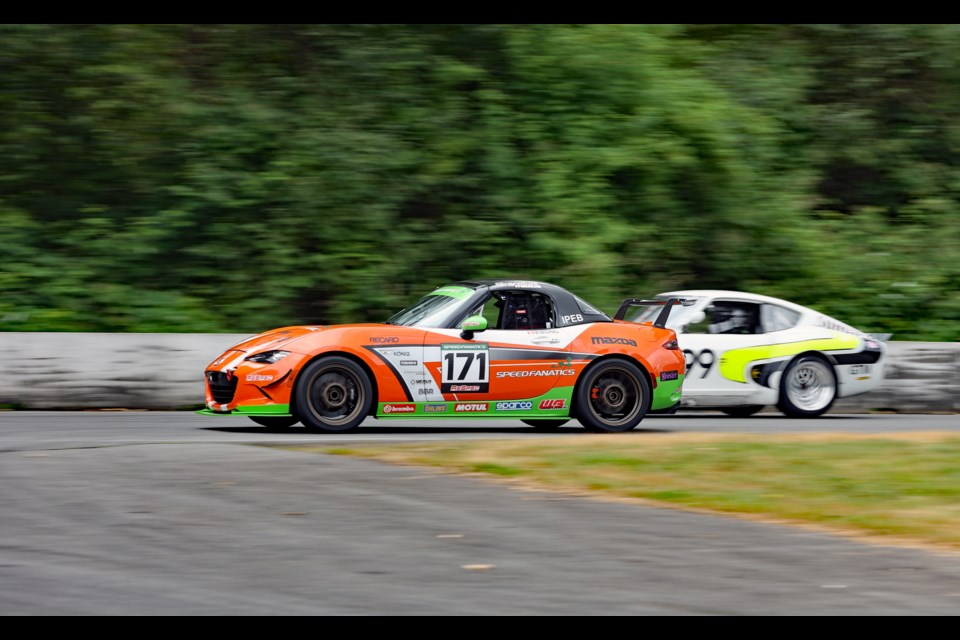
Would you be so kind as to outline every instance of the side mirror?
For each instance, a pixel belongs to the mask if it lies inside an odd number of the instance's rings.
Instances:
[[[469,340],[473,339],[474,333],[486,331],[488,327],[487,319],[482,316],[471,316],[464,320],[460,327],[462,331],[460,335],[462,339]]]

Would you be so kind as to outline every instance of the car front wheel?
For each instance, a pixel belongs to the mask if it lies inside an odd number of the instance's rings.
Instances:
[[[301,372],[294,393],[294,406],[295,414],[307,429],[323,432],[346,432],[354,429],[366,418],[373,400],[373,392],[370,380],[363,368],[349,358],[338,356],[330,356],[314,361]]]

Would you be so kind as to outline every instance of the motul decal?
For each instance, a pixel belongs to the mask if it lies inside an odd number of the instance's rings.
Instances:
[[[488,403],[458,403],[455,407],[455,412],[484,412],[488,411],[489,405]]]

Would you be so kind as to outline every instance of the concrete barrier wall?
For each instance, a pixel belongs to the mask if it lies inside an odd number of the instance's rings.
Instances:
[[[250,334],[156,334],[60,333],[0,333],[0,404],[33,409],[99,408],[131,408],[162,409],[198,406],[204,403],[204,367],[229,347],[245,338]]]
[[[198,406],[203,404],[203,368],[220,353],[248,336],[244,334],[86,334],[64,333],[0,333],[0,405],[31,409],[104,408],[166,409]],[[960,343],[891,342],[885,380],[879,391],[838,401],[833,412],[846,412],[882,409],[907,412],[960,412]]]
[[[879,389],[870,393],[838,400],[832,412],[847,412],[882,409],[904,412],[960,412],[960,343],[903,342],[888,342],[889,349],[884,381]]]

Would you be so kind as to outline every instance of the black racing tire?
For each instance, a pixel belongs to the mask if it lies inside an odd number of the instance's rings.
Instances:
[[[570,421],[567,419],[523,419],[522,422],[532,427],[538,431],[555,431]]]
[[[789,418],[813,418],[821,416],[831,407],[837,396],[838,385],[836,373],[833,367],[824,357],[814,354],[807,354],[796,358],[790,362],[784,372],[780,382],[779,402],[776,407]]]
[[[761,411],[764,407],[763,405],[744,405],[746,406],[727,407],[721,408],[720,411],[731,417],[744,418],[751,416]]]
[[[285,429],[293,426],[300,422],[298,417],[275,416],[249,416],[252,421],[261,426],[277,429]]]
[[[636,427],[646,415],[651,405],[652,395],[650,384],[646,376],[638,366],[627,360],[617,358],[600,361],[590,366],[582,375],[574,394],[574,404],[579,422],[589,431],[613,433],[630,431]]]
[[[353,430],[367,417],[373,400],[373,387],[365,370],[351,359],[340,356],[328,356],[312,362],[300,373],[294,392],[293,412],[308,430],[329,433],[341,433]]]

